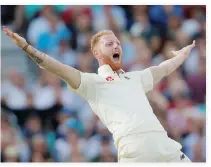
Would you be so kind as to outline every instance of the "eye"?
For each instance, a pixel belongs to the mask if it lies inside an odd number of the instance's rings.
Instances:
[[[110,42],[105,45],[109,46],[112,46],[113,44],[113,42]]]

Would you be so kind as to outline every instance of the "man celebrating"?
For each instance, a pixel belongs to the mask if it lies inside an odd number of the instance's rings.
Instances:
[[[12,39],[14,43],[22,49],[42,68],[57,75],[67,83],[69,87],[73,92],[77,93],[87,100],[93,110],[113,135],[115,145],[118,151],[118,162],[125,162],[190,162],[190,160],[180,151],[182,147],[180,144],[168,137],[166,132],[154,114],[152,109],[146,96],[147,92],[153,89],[154,85],[158,83],[163,78],[167,76],[177,69],[188,57],[191,50],[195,45],[195,41],[191,44],[178,51],[171,51],[176,56],[171,59],[165,61],[159,65],[151,67],[142,71],[131,72],[125,73],[122,69],[122,50],[120,42],[111,30],[107,30],[101,31],[92,37],[91,44],[91,49],[93,54],[99,63],[98,74],[92,73],[83,73],[69,66],[63,64],[53,59],[49,56],[37,50],[27,43],[25,39],[14,33],[7,28],[3,27],[6,34]]]

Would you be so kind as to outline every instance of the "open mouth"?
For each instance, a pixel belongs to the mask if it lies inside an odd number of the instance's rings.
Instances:
[[[120,57],[119,53],[115,53],[113,56],[113,59],[116,61],[118,61]]]

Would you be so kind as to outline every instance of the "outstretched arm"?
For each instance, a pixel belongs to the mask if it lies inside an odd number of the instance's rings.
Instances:
[[[41,52],[30,45],[27,42],[24,38],[20,36],[16,33],[14,33],[6,27],[4,26],[3,28],[5,33],[9,36],[16,45],[21,48],[32,58],[32,60],[36,62],[40,67],[45,69],[50,72],[55,74],[65,81],[66,82],[73,88],[75,89],[79,87],[81,81],[80,72],[74,68],[63,64],[47,55],[47,54]]]
[[[188,57],[191,50],[195,45],[195,41],[194,40],[192,44],[185,47],[178,51],[172,51],[172,55],[173,53],[175,57],[172,58],[161,63],[160,65],[151,67],[149,68],[152,74],[153,78],[153,83],[154,85],[158,83],[160,80],[169,75],[176,70],[179,66],[183,64],[183,63]]]

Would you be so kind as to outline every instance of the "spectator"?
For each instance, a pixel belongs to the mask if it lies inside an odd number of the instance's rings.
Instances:
[[[117,6],[104,6],[94,5],[96,6],[92,6],[93,16],[93,28],[95,32],[97,32],[103,29],[110,29],[114,30],[114,32],[118,30],[124,30],[126,26],[125,14],[123,9],[121,7]]]
[[[158,30],[150,24],[147,13],[146,12],[136,11],[135,14],[135,19],[134,19],[135,21],[131,28],[131,30],[130,30],[132,35],[135,36],[139,37],[140,36],[144,38],[145,40],[145,41],[149,42],[152,37],[156,35],[157,37],[158,35]]]
[[[206,61],[205,57],[201,57],[199,61],[199,71],[195,74],[189,75],[187,82],[191,90],[192,98],[196,103],[203,104],[205,103],[206,89]]]
[[[76,50],[80,52],[80,51],[87,50],[85,49],[89,48],[89,44],[92,36],[92,16],[92,12],[90,8],[87,8],[88,11],[82,8],[79,8],[76,13],[75,22],[75,26],[77,30],[76,32],[77,34],[76,40],[77,44],[77,46]]]
[[[205,161],[206,157],[205,158],[206,153],[205,152],[204,145],[206,144],[205,139],[206,138],[205,135],[204,125],[198,125],[197,129],[184,138],[184,146],[186,155],[192,159],[193,159],[194,162],[198,162]]]
[[[1,135],[1,150],[2,158],[4,158],[0,161],[7,162],[14,161],[14,162],[18,161],[19,162],[27,162],[29,159],[29,150],[28,145],[25,141],[24,137],[23,137],[15,118],[13,114],[9,113],[10,114],[6,114],[5,111],[2,113],[1,122],[1,132],[5,135]]]
[[[93,61],[94,63],[94,58],[90,51],[86,51],[86,50],[83,52],[79,54],[81,55],[78,55],[78,57],[77,62],[78,66],[77,68],[84,72],[93,72],[94,70],[94,66]]]
[[[166,28],[167,28],[169,17],[173,15],[174,16],[180,16],[178,17],[183,18],[183,11],[181,6],[174,5],[176,6],[170,5],[154,5],[149,8],[149,12],[150,20],[155,24],[161,27]]]
[[[83,160],[84,160],[83,155],[83,151],[86,147],[85,146],[86,143],[85,143],[84,139],[79,137],[82,133],[83,132],[83,128],[79,121],[78,121],[75,119],[68,119],[65,123],[66,129],[67,127],[65,134],[65,138],[63,138],[57,139],[56,143],[55,144],[56,157],[57,161],[64,162]],[[79,157],[75,156],[78,155]],[[80,159],[77,159],[78,158]]]
[[[8,76],[8,81],[3,84],[2,87],[2,93],[1,98],[3,107],[10,110],[12,112],[17,116],[18,122],[22,127],[25,121],[28,116],[32,103],[31,100],[31,96],[27,86],[25,83],[25,80],[24,75],[14,70],[10,70]]]
[[[25,127],[23,133],[24,131],[24,135],[28,140],[30,144],[30,140],[34,137],[32,136],[39,135],[37,134],[43,135],[41,121],[39,118],[39,117],[31,115],[33,116],[29,117],[25,125]]]
[[[52,48],[49,54],[55,59],[59,61],[64,64],[74,67],[76,66],[76,52],[70,47],[69,42],[68,40],[60,40],[59,42],[59,46],[57,47]]]
[[[101,140],[101,148],[99,156],[98,156],[94,159],[91,161],[96,162],[116,162],[117,160],[115,155],[110,151],[109,146],[109,138],[105,136],[105,137],[103,136]]]
[[[5,151],[4,156],[5,162],[20,162],[19,154],[17,148],[16,147],[11,145],[12,146],[8,146]]]
[[[136,48],[135,58],[134,59],[132,64],[130,65],[128,70],[131,71],[135,71],[142,70],[149,67],[149,66],[151,62],[152,54],[147,45],[145,41],[146,40],[140,39],[136,38],[138,39],[134,40],[134,45]]]
[[[49,30],[43,32],[39,34],[38,33],[38,38],[36,43],[36,47],[40,50],[46,53],[49,53],[52,48],[58,48],[61,40],[68,40],[71,38],[71,34],[65,25],[59,19],[57,15],[52,14],[48,16],[48,18]],[[55,54],[54,52],[53,54]]]
[[[37,41],[40,34],[44,32],[48,32],[50,30],[50,26],[48,21],[48,17],[52,14],[53,14],[53,8],[50,6],[44,6],[42,7],[41,8],[40,13],[39,17],[38,17],[34,19],[32,19],[32,20],[29,24],[29,26],[27,32],[27,38],[29,42],[33,45],[37,44]]]
[[[49,73],[44,71],[41,71],[41,75],[39,83],[35,85],[35,87],[33,93],[33,106],[36,112],[40,117],[42,121],[42,125],[47,125],[43,127],[45,128],[52,129],[52,128],[55,129],[56,127],[56,121],[54,117],[58,111],[62,106],[62,89],[60,79]]]
[[[48,151],[45,138],[41,135],[35,135],[35,137],[34,135],[32,139],[31,152],[31,162],[48,162],[52,161],[51,156]]]

